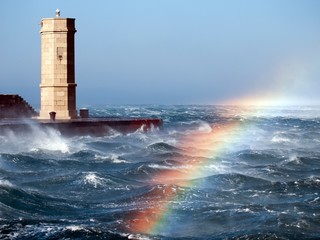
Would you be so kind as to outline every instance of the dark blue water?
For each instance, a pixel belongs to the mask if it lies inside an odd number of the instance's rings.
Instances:
[[[147,133],[139,131],[126,135],[115,132],[110,136],[100,137],[92,137],[88,136],[65,138],[57,131],[50,129],[41,132],[35,125],[32,134],[0,136],[0,239],[7,239],[320,239],[320,107],[262,108],[248,109],[232,107],[202,106],[101,106],[89,108],[92,116],[99,116],[161,117],[164,121],[163,129],[154,129]],[[128,223],[134,222],[140,213],[162,201],[169,201],[171,212],[164,217],[165,227],[158,231],[144,233],[138,232]],[[232,121],[238,125],[222,139],[223,149],[217,154],[213,154],[215,145],[208,149],[195,145],[185,148],[183,143],[197,135],[215,132],[221,125]],[[196,177],[190,173],[187,178],[169,184],[165,182],[154,182],[153,179],[167,171],[188,171],[188,164],[199,160],[201,174]],[[162,195],[174,191],[179,192],[179,197],[169,200]],[[179,184],[185,179],[189,184]]]

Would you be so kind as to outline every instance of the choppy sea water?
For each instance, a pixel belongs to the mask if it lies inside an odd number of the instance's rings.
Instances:
[[[160,117],[165,121],[162,129],[155,128],[147,133],[140,131],[125,135],[114,131],[112,135],[103,137],[86,136],[66,138],[52,128],[41,132],[36,125],[32,134],[15,135],[11,133],[0,137],[0,239],[320,239],[320,107],[257,108],[249,109],[235,107],[209,106],[101,106],[89,107],[91,116],[124,117]]]

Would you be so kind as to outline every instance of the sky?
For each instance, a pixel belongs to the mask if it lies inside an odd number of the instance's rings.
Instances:
[[[75,36],[76,62],[77,102],[78,107],[89,104],[243,104],[288,105],[320,104],[320,1],[316,0],[128,0],[97,0],[93,1],[65,0],[0,0],[0,48],[1,52],[0,65],[0,93],[18,93],[34,106],[39,106],[40,102],[41,61],[41,48],[40,24],[41,19],[54,17],[57,7],[61,12],[61,17],[76,18],[76,26],[77,32]]]

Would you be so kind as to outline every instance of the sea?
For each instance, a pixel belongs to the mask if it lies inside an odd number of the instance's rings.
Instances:
[[[42,130],[34,123],[32,133],[15,134],[10,132],[0,137],[0,239],[320,239],[320,107],[315,106],[265,107],[247,107],[204,105],[129,105],[122,106],[87,106],[92,117],[125,118],[162,118],[163,126],[155,126],[145,133],[142,128],[132,133],[124,134],[113,130],[108,136],[83,136],[65,137],[62,133],[50,128]]]

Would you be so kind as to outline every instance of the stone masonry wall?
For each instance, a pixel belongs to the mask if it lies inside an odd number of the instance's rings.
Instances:
[[[28,118],[33,117],[38,115],[36,111],[21,97],[19,95],[9,94],[0,94],[0,119],[7,118]]]
[[[41,23],[42,27],[41,32],[41,82],[40,86],[41,92],[41,104],[40,119],[49,119],[49,112],[56,111],[56,119],[72,119],[77,117],[76,104],[76,91],[74,57],[74,35],[76,31],[75,26],[75,19],[58,17],[54,18],[43,19]]]

